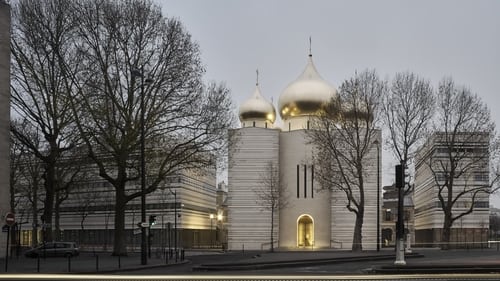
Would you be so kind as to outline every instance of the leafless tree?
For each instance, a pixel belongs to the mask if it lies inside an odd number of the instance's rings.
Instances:
[[[260,206],[265,210],[270,211],[271,215],[270,238],[270,251],[273,252],[274,250],[274,226],[275,222],[274,217],[275,213],[282,208],[286,208],[289,204],[289,200],[284,192],[284,185],[282,182],[282,178],[279,171],[279,167],[274,163],[270,161],[267,165],[265,172],[260,175],[260,184],[254,191],[257,197],[256,203]]]
[[[381,96],[387,88],[385,81],[381,81],[375,72],[367,70],[342,83],[340,88],[338,100],[332,100],[325,109],[323,114],[316,118],[313,123],[316,129],[308,130],[311,143],[317,147],[317,152],[314,157],[318,172],[317,178],[322,188],[344,193],[347,202],[346,208],[356,216],[353,238],[352,251],[362,251],[362,227],[364,222],[365,206],[365,195],[366,169],[370,164],[368,160],[369,154],[373,149],[373,142],[376,140],[380,141],[380,133],[375,126],[378,116],[378,104]]]
[[[447,247],[450,240],[452,226],[455,221],[471,213],[482,204],[486,205],[481,208],[488,208],[489,195],[498,189],[499,173],[495,172],[489,177],[489,170],[490,154],[498,152],[498,144],[496,140],[494,123],[491,119],[489,110],[484,102],[468,88],[456,85],[451,78],[446,78],[440,81],[437,98],[437,114],[433,137],[431,140],[436,148],[432,151],[423,150],[421,154],[430,153],[426,162],[434,178],[434,182],[438,189],[437,197],[444,216],[442,237],[443,247]]]
[[[11,130],[11,177],[15,179],[11,181],[11,192],[14,205],[14,209],[24,208],[18,205],[21,204],[31,211],[31,216],[33,217],[32,232],[32,246],[36,245],[38,241],[38,218],[40,210],[39,203],[43,203],[45,197],[38,191],[42,188],[43,182],[42,176],[44,171],[42,163],[40,159],[36,158],[34,154],[24,146],[22,142],[18,141]],[[12,120],[11,123],[16,123],[15,125],[24,128],[24,132],[32,142],[35,147],[39,147],[41,141],[39,135],[34,131],[27,125],[18,124],[19,120]]]
[[[382,98],[383,123],[389,132],[389,137],[386,142],[389,146],[395,156],[403,166],[407,167],[414,157],[416,149],[422,145],[428,135],[435,108],[435,99],[433,90],[429,82],[410,72],[396,73],[392,83],[391,88]],[[406,195],[411,192],[410,184],[405,190]]]
[[[63,70],[68,67],[67,61],[74,61],[75,56],[69,42],[73,39],[72,29],[75,23],[70,0],[49,0],[43,1],[21,0],[13,4],[12,11],[13,18],[12,25],[11,51],[12,57],[12,107],[23,120],[22,126],[12,125],[11,130],[16,139],[20,141],[25,147],[43,163],[43,180],[45,192],[44,213],[45,222],[48,227],[45,239],[52,240],[51,224],[52,220],[56,181],[56,167],[61,155],[73,146],[75,141],[73,119],[68,97],[72,87]],[[43,142],[38,144],[30,135],[33,131],[26,131],[25,127],[29,127],[42,136]]]
[[[203,68],[200,61],[199,48],[178,20],[163,18],[160,7],[149,1],[81,1],[77,9],[73,11],[78,18],[79,26],[77,30],[78,40],[75,47],[82,58],[82,69],[71,75],[81,88],[73,97],[73,109],[79,129],[88,149],[89,155],[98,167],[100,176],[112,184],[115,190],[115,230],[113,255],[126,255],[124,235],[126,203],[142,195],[138,184],[140,176],[139,164],[141,125],[144,125],[145,150],[147,166],[147,186],[144,193],[151,193],[169,175],[186,168],[205,168],[214,166],[218,154],[226,145],[225,134],[234,121],[229,92],[223,85],[212,84],[205,86],[202,81]]]

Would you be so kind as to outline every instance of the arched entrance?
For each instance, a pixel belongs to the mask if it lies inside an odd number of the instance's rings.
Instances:
[[[300,247],[306,247],[314,245],[314,222],[311,216],[307,215],[302,215],[298,218],[297,223],[297,246]]]

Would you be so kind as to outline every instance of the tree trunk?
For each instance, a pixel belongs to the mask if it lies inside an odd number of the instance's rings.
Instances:
[[[125,197],[124,188],[116,188],[116,202],[115,206],[114,233],[114,246],[112,256],[126,256],[127,252],[125,242],[124,232],[125,228],[125,212],[126,202]]]
[[[53,240],[52,225],[52,219],[54,203],[54,195],[55,173],[55,166],[47,163],[47,167],[44,184],[45,190],[44,210],[43,215],[44,228],[43,235],[43,240],[44,242]]]
[[[55,233],[54,237],[57,241],[61,241],[62,238],[60,234],[60,208],[61,202],[59,196],[59,192],[56,192],[55,195],[55,199],[54,218],[54,225]]]
[[[271,242],[270,247],[271,245],[270,251],[273,252],[274,250],[274,244],[273,242],[274,238],[273,240],[274,234],[273,236],[274,228],[274,208],[272,208],[271,211],[271,231],[270,240],[271,238],[270,244]]]
[[[453,223],[451,217],[451,212],[449,212],[447,211],[444,216],[443,230],[442,235],[442,239],[441,249],[445,250],[449,249],[449,244],[451,236],[451,228]]]
[[[32,232],[32,242],[31,246],[33,247],[37,245],[38,243],[38,191],[38,181],[35,181],[33,185],[32,212],[33,217]]]
[[[352,247],[352,251],[362,251],[362,229],[364,217],[362,210],[360,210],[356,215],[356,221],[354,229],[353,242]]]

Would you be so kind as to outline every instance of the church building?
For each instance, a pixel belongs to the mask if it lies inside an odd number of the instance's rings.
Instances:
[[[355,221],[355,215],[348,211],[346,195],[342,191],[322,189],[315,178],[315,173],[318,169],[314,164],[313,158],[315,151],[314,146],[308,142],[307,131],[311,126],[311,118],[317,114],[326,103],[337,97],[337,89],[320,76],[310,54],[307,64],[301,75],[284,88],[279,98],[278,111],[281,118],[281,129],[274,125],[277,117],[274,105],[264,98],[258,83],[251,97],[240,105],[239,112],[241,127],[230,131],[228,182],[228,250],[263,250],[270,249],[271,227],[271,210],[262,204],[257,193],[262,189],[262,177],[267,173],[270,166],[278,168],[282,188],[281,195],[288,203],[274,213],[273,241],[274,247],[282,250],[305,249],[323,249],[328,248],[349,250],[352,246]],[[380,177],[380,150],[374,145],[367,156],[368,162],[365,178],[365,212],[362,230],[362,248],[367,250],[376,248],[377,234],[377,190]]]

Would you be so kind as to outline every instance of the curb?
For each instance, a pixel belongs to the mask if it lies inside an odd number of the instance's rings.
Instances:
[[[395,259],[395,255],[374,255],[376,256],[353,257],[349,257],[325,259],[294,260],[288,261],[273,261],[265,262],[243,263],[210,264],[203,264],[192,268],[193,271],[217,271],[240,270],[251,270],[266,269],[282,267],[296,267],[312,265],[320,265],[334,263],[343,263],[350,262],[384,260]],[[415,253],[407,256],[407,258],[412,258],[423,257],[423,255]]]
[[[383,266],[378,268],[374,268],[370,271],[373,273],[382,274],[411,274],[434,273],[500,273],[500,265],[484,264],[473,265],[467,264],[450,264],[441,266],[437,265],[420,265],[390,266]]]
[[[169,267],[191,263],[191,261],[189,260],[185,260],[180,262],[168,264],[159,264],[149,265],[130,267],[118,269],[109,269],[107,270],[105,269],[97,271],[90,271],[70,272],[73,274],[89,274],[112,273],[134,271],[146,269],[150,269],[164,267]]]

